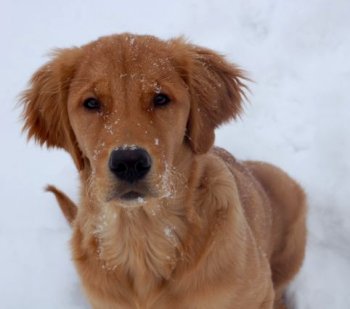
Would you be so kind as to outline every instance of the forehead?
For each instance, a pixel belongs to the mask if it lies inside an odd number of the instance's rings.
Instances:
[[[179,77],[174,66],[174,60],[171,55],[171,50],[167,43],[150,36],[119,35],[100,39],[83,47],[83,52],[81,64],[77,72],[78,79],[89,81],[99,81],[103,83],[107,83],[111,86],[117,86],[120,84],[124,84],[126,80],[131,81],[136,84],[152,85],[162,80],[167,80]]]

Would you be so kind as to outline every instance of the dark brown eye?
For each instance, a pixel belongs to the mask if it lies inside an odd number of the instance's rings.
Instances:
[[[170,98],[165,94],[161,93],[154,95],[153,102],[154,106],[159,107],[165,106],[166,105],[170,103]]]
[[[100,109],[101,105],[101,104],[98,99],[93,98],[89,98],[84,101],[83,105],[86,109],[93,110],[99,111],[98,110]]]

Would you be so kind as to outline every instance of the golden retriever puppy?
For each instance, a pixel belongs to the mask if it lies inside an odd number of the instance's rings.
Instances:
[[[72,225],[73,235],[71,243],[73,259],[88,298],[94,308],[186,308],[190,309],[219,308],[253,309],[284,308],[282,292],[299,269],[303,261],[306,235],[305,220],[306,207],[304,193],[297,183],[277,167],[261,162],[240,162],[223,149],[214,148],[214,131],[220,124],[236,117],[241,110],[245,87],[243,74],[238,68],[213,51],[189,44],[181,39],[163,41],[151,36],[120,34],[101,38],[82,47],[57,50],[50,61],[34,74],[29,88],[23,95],[25,129],[29,131],[28,136],[49,147],[59,147],[69,152],[80,174],[81,182],[81,195],[78,207],[65,195],[54,187],[47,187],[55,195],[65,216]]]

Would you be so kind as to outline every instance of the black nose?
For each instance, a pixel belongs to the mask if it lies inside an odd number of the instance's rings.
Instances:
[[[141,179],[148,173],[152,165],[151,158],[147,151],[141,148],[131,147],[121,147],[123,148],[118,148],[112,151],[109,161],[109,167],[112,172],[121,180],[126,181],[132,183]]]

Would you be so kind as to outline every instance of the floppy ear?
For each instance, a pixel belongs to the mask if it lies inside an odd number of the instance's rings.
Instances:
[[[246,87],[242,81],[247,79],[239,68],[225,60],[224,57],[208,49],[184,43],[183,39],[179,39],[172,42],[181,50],[182,57],[181,72],[189,88],[191,99],[191,104],[190,113],[187,130],[187,137],[193,151],[198,154],[204,153],[208,151],[214,143],[215,135],[214,131],[219,125],[236,117],[242,111],[242,100],[245,96],[244,91]]]
[[[70,153],[76,166],[79,170],[83,169],[84,163],[81,152],[78,146],[72,129],[69,120],[67,110],[67,102],[70,83],[76,70],[78,58],[81,52],[79,48],[66,49],[56,50],[51,61],[42,67],[32,76],[29,89],[23,92],[21,99],[24,108],[23,113],[24,124],[23,129],[28,131],[28,139],[33,138],[42,145],[49,147],[55,147],[62,148]]]

